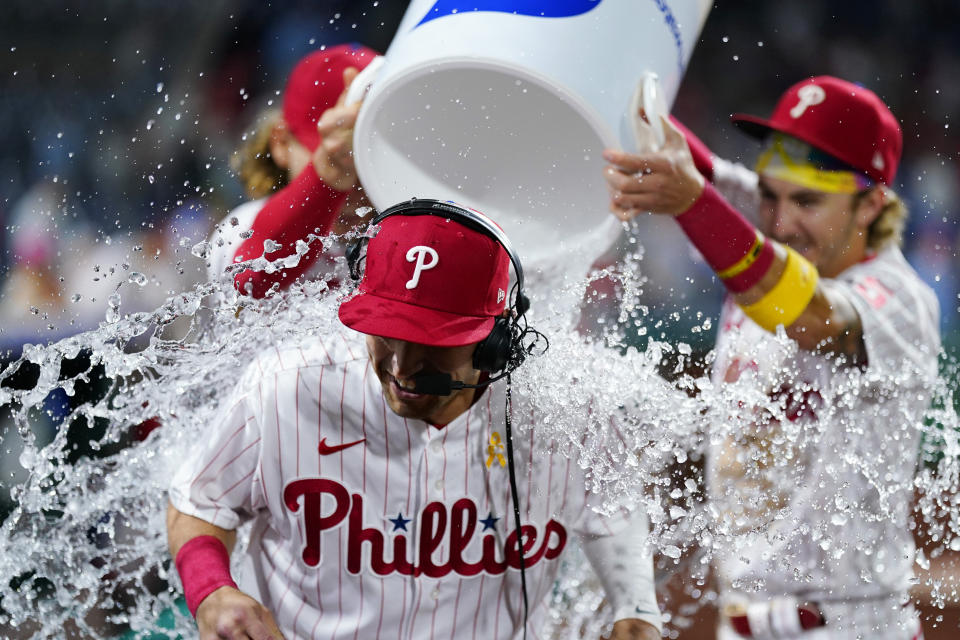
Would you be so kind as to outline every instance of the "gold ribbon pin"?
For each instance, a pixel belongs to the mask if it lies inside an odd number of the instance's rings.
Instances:
[[[488,456],[486,463],[486,467],[490,469],[495,459],[498,461],[501,467],[506,467],[506,462],[502,453],[504,446],[502,443],[500,434],[497,432],[493,432],[490,437],[489,444],[487,448]]]

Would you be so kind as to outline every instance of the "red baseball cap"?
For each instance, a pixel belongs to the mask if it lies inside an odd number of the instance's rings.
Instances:
[[[339,318],[346,326],[363,333],[441,347],[461,346],[478,342],[488,336],[496,319],[504,310],[508,292],[510,259],[502,246],[493,238],[444,216],[427,214],[389,216],[381,222],[367,245],[364,273],[356,292],[339,305]]]
[[[311,53],[299,61],[290,74],[283,96],[283,114],[284,120],[296,139],[311,151],[315,150],[321,140],[316,127],[321,114],[334,105],[344,89],[343,73],[346,68],[354,67],[361,71],[378,55],[375,51],[358,44],[335,46]]]
[[[783,94],[769,119],[743,114],[734,114],[730,120],[752,137],[764,138],[772,131],[777,131],[802,140],[876,181],[890,185],[896,173],[902,149],[902,131],[894,115],[877,95],[864,87],[830,76],[816,76],[795,84]]]

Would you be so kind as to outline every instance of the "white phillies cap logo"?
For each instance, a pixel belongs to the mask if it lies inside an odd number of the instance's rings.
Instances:
[[[427,270],[433,269],[439,262],[438,254],[433,248],[421,245],[417,245],[409,249],[406,255],[407,262],[415,262],[414,272],[412,277],[405,285],[407,289],[413,289],[418,286],[421,273]],[[428,255],[430,258],[430,262],[425,262]]]
[[[871,163],[874,168],[880,171],[884,170],[885,166],[885,163],[882,155],[879,151],[875,151]]]
[[[818,85],[814,84],[809,84],[800,88],[797,93],[799,100],[797,104],[789,111],[792,118],[798,118],[804,113],[807,107],[822,103],[826,96],[824,89]]]

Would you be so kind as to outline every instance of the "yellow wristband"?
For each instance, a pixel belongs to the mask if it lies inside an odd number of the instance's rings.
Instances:
[[[794,250],[786,246],[787,258],[784,271],[777,284],[758,301],[750,305],[741,306],[745,314],[764,329],[774,333],[778,325],[790,326],[801,314],[808,305],[814,294],[818,279],[816,267]]]
[[[748,252],[735,264],[721,271],[716,272],[718,277],[725,280],[732,278],[747,270],[757,259],[762,251],[765,239],[761,233],[757,230],[755,242]]]

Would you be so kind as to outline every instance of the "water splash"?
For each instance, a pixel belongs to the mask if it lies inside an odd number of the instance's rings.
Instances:
[[[29,475],[10,492],[19,504],[0,527],[0,634],[59,639],[67,628],[77,637],[102,637],[128,630],[164,633],[157,623],[164,611],[175,610],[180,587],[165,544],[166,491],[170,476],[216,417],[220,400],[255,353],[278,342],[328,335],[340,327],[335,313],[339,294],[311,281],[265,301],[242,300],[231,286],[234,273],[247,267],[269,272],[294,264],[316,239],[298,245],[296,255],[274,262],[261,258],[229,267],[223,278],[168,298],[160,308],[148,313],[122,314],[119,292],[109,298],[106,319],[97,329],[46,345],[24,345],[22,358],[0,374],[0,406],[7,406],[24,445],[20,460]],[[677,574],[692,576],[687,588],[697,601],[712,602],[713,594],[702,585],[713,554],[729,552],[734,530],[714,503],[705,499],[703,459],[735,434],[732,426],[717,429],[716,412],[743,420],[743,405],[757,406],[782,419],[784,407],[764,396],[713,385],[706,377],[685,373],[694,356],[687,345],[649,339],[637,349],[650,321],[643,306],[642,252],[637,248],[615,269],[600,270],[592,279],[611,279],[620,296],[613,320],[585,333],[577,331],[578,310],[591,283],[564,270],[534,265],[528,272],[532,324],[551,338],[550,350],[531,360],[513,377],[518,392],[537,410],[536,443],[556,446],[587,471],[588,480],[605,499],[598,508],[609,513],[630,502],[648,511],[652,525],[651,548],[660,550],[660,583]],[[921,567],[946,552],[960,550],[958,488],[960,441],[955,401],[945,361],[945,374],[934,390],[935,402],[922,423],[907,422],[884,443],[891,446],[919,430],[925,434],[922,469],[907,481],[918,496],[917,521],[934,543],[922,557]],[[552,638],[598,637],[611,623],[597,581],[578,552],[570,553],[555,591],[549,621]],[[902,513],[893,488],[868,452],[850,450],[844,461],[850,471],[873,479],[879,496],[876,508],[865,513],[834,491],[823,510],[829,526],[844,527],[854,518],[879,522]],[[72,399],[51,441],[39,441],[32,427],[38,412],[58,393]],[[884,383],[889,390],[909,379],[878,381],[855,375],[831,392],[838,402]],[[941,604],[960,601],[955,581],[934,575],[926,584]],[[775,445],[786,451],[803,438],[822,439],[828,434],[786,428]],[[190,617],[177,614],[166,632],[193,636],[195,627]],[[19,387],[12,382],[21,369],[34,371],[37,382]],[[80,399],[76,388],[97,379],[103,388]],[[816,540],[836,552],[832,531],[827,525]],[[692,611],[669,611],[673,625],[682,626]],[[88,360],[82,371],[70,371],[69,362]]]

